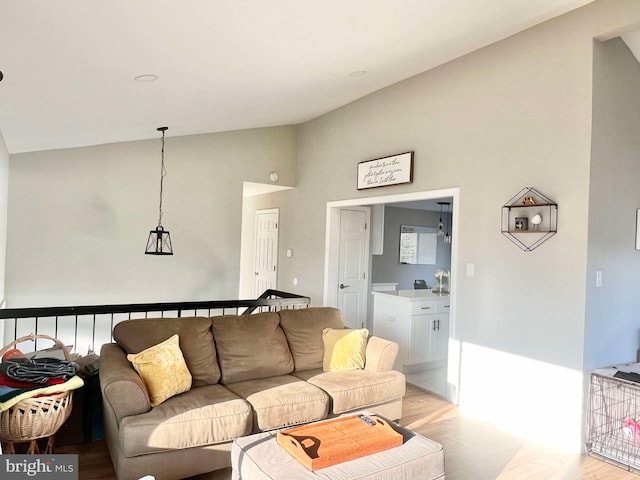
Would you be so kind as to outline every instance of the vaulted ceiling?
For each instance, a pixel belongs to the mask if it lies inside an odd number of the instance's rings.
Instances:
[[[627,32],[621,36],[622,40],[626,43],[628,47],[632,52],[637,60],[640,62],[640,30],[632,30],[634,31]]]
[[[585,4],[592,0],[183,0],[109,0],[1,0],[0,5],[0,68],[5,78],[0,84],[0,129],[11,153],[156,138],[158,126],[169,126],[168,136],[301,123],[366,95]]]

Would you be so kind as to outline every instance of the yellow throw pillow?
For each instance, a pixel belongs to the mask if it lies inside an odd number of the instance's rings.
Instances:
[[[340,329],[324,328],[322,336],[324,346],[323,367],[323,371],[333,371],[344,370],[363,369],[365,365],[365,359],[367,339],[369,333],[367,329]]]
[[[182,353],[179,347],[179,337],[177,333],[168,339],[137,354],[128,354],[127,358],[141,377],[149,393],[151,406],[155,407],[174,395],[188,391],[191,387],[192,377],[187,367]]]

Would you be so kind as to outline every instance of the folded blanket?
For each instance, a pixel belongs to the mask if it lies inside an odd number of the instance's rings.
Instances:
[[[44,384],[15,380],[7,376],[0,372],[0,387],[26,388],[35,387],[39,387],[60,384],[66,381],[64,378],[51,378]]]
[[[26,389],[21,393],[3,402],[0,402],[0,412],[7,410],[14,405],[25,399],[48,394],[60,393],[73,390],[84,386],[84,381],[79,376],[75,376],[61,384],[32,389]]]
[[[6,387],[4,386],[0,387],[0,403],[5,402],[16,396],[21,394],[25,392],[37,389],[42,387],[31,385],[33,386],[20,388]]]
[[[0,385],[0,401],[2,401],[2,396],[8,393],[10,393],[17,390],[20,390],[20,387],[13,387],[2,385]],[[24,388],[30,388],[28,387],[21,387]]]
[[[75,375],[77,370],[77,366],[74,362],[47,358],[36,359],[18,358],[10,358],[0,363],[0,372],[15,380],[44,384],[51,378],[64,378],[65,380]]]

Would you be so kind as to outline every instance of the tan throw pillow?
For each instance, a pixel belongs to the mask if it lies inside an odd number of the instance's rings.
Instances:
[[[128,354],[127,358],[141,377],[149,393],[151,406],[155,407],[171,397],[189,390],[192,382],[192,377],[187,367],[182,353],[179,347],[179,335],[174,335],[168,339],[137,354]]]
[[[333,371],[344,370],[363,369],[365,365],[365,359],[367,339],[369,333],[367,329],[337,329],[327,328],[323,330],[322,337],[324,346],[323,367],[323,371]]]

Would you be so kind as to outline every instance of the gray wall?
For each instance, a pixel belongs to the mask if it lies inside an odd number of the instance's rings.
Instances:
[[[603,43],[595,41],[594,50],[593,135],[592,142],[589,225],[588,271],[586,280],[587,302],[585,332],[585,366],[587,370],[634,360],[636,351],[640,346],[640,296],[637,289],[640,284],[640,251],[635,251],[636,210],[640,205],[640,64],[619,38]],[[602,287],[596,288],[596,273],[602,270],[603,282]]]
[[[323,296],[326,202],[454,187],[460,188],[456,267],[452,274],[456,281],[450,374],[460,373],[454,381],[462,405],[469,411],[535,437],[579,449],[582,417],[584,352],[592,115],[593,37],[640,22],[640,2],[603,1],[592,4],[425,73],[372,94],[301,126],[298,141],[298,188],[286,198],[296,226],[282,243],[292,245],[299,255],[280,272],[282,276],[300,278],[299,288],[318,304]],[[500,207],[524,186],[536,187],[559,204],[559,233],[533,252],[523,252],[500,234]],[[414,182],[410,185],[387,187],[383,191],[358,191],[354,188],[357,162],[410,150],[415,152]],[[466,276],[466,264],[474,264],[475,276]],[[628,350],[619,355],[632,360],[636,350]]]
[[[407,225],[428,226],[437,228],[440,214],[432,211],[385,206],[383,255],[372,255],[372,283],[393,282],[399,282],[398,289],[413,289],[414,279],[424,279],[431,288],[434,283],[434,273],[437,268],[451,268],[451,245],[445,244],[442,237],[438,237],[436,265],[415,265],[399,264],[399,242],[401,225]],[[447,215],[443,213],[443,220],[445,224]]]
[[[279,127],[214,134],[167,138],[165,152],[167,175],[164,182],[163,225],[171,232],[175,256],[161,257],[143,254],[149,230],[155,228],[158,219],[160,140],[153,140],[12,155],[7,245],[7,300],[10,306],[28,306],[202,300],[237,298],[239,287],[243,181],[267,182],[270,170],[279,171],[281,184],[295,183],[295,127]]]
[[[8,207],[7,203],[8,197],[9,167],[9,157],[2,131],[0,131],[0,307],[4,306],[5,296],[5,275],[6,253],[7,223],[7,215]],[[4,320],[0,320],[0,345],[4,346],[6,344],[4,340]]]
[[[8,198],[9,168],[9,157],[2,131],[0,131],[0,306],[2,306],[5,298],[5,274],[6,252],[7,224]]]

